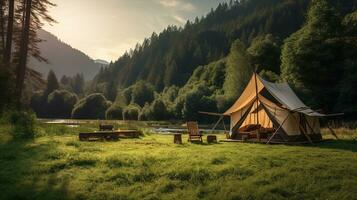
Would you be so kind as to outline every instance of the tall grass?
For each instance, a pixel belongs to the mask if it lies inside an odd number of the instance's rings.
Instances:
[[[356,140],[357,132],[353,130],[338,130],[337,134],[342,140],[331,140],[313,145],[299,146],[271,145],[236,143],[222,143],[206,145],[187,143],[187,136],[183,135],[184,145],[173,144],[173,137],[169,135],[147,134],[143,137],[135,139],[122,139],[117,142],[79,142],[77,136],[79,131],[92,131],[97,129],[97,124],[83,125],[76,127],[68,127],[64,125],[39,124],[40,133],[32,140],[9,140],[6,127],[0,125],[0,199],[354,199],[357,195],[357,144]],[[327,130],[324,130],[324,137],[329,137]],[[223,134],[217,135],[219,139],[224,138]]]

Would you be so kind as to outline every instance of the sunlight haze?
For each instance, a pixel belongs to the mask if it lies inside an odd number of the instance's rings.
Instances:
[[[104,0],[100,1],[96,0],[52,0],[58,6],[51,9],[51,15],[59,22],[53,26],[47,25],[43,28],[54,34],[60,39],[73,47],[82,51],[94,59],[104,59],[108,61],[115,60],[126,51],[134,47],[137,42],[141,43],[143,39],[150,36],[154,31],[158,33],[169,25],[176,25],[181,26],[185,24],[188,19],[192,20],[197,16],[207,15],[211,8],[215,8],[220,2],[224,2],[224,0]]]

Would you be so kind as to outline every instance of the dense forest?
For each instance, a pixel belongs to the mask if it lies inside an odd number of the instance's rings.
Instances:
[[[224,112],[241,93],[254,70],[267,80],[275,82],[287,81],[308,105],[325,113],[334,112],[353,113],[357,111],[357,93],[354,89],[357,85],[357,42],[357,1],[344,0],[246,0],[222,3],[205,16],[188,22],[183,27],[169,26],[159,34],[155,33],[106,67],[102,68],[92,81],[85,85],[79,75],[75,77],[62,77],[59,82],[52,72],[48,76],[48,84],[44,92],[37,92],[29,103],[40,117],[57,117],[125,119],[138,120],[199,119],[198,111]]]

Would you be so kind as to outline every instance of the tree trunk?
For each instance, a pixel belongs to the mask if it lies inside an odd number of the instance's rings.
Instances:
[[[11,60],[12,45],[13,33],[14,14],[14,1],[16,0],[9,0],[8,18],[7,29],[6,44],[4,54],[4,62],[7,64],[9,64]]]
[[[4,24],[4,0],[0,0],[0,27],[1,33],[0,31],[1,37],[1,48],[3,52],[5,49],[5,32],[4,27],[5,29]]]
[[[17,68],[16,87],[16,94],[18,99],[17,100],[19,104],[20,104],[22,96],[22,92],[23,90],[26,71],[27,59],[28,54],[29,36],[30,30],[31,16],[32,0],[26,0],[25,14],[25,18],[24,25],[22,30],[21,41],[19,56],[19,63]]]

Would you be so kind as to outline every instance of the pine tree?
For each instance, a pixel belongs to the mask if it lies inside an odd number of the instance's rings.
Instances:
[[[37,31],[46,23],[52,24],[56,21],[49,15],[48,11],[49,7],[56,5],[47,0],[23,0],[19,5],[17,11],[17,17],[20,22],[20,30],[21,30],[15,39],[15,45],[17,60],[18,60],[16,72],[16,92],[18,103],[20,103],[24,86],[27,64],[28,56],[30,55],[36,58],[40,61],[48,61],[40,55],[39,49],[37,45],[42,40],[37,37]]]
[[[253,70],[248,53],[247,53],[243,43],[238,40],[236,40],[232,45],[230,53],[227,58],[226,79],[224,85],[224,89],[225,93],[228,98],[233,99],[237,98],[242,92],[249,80],[252,74]]]
[[[59,84],[57,78],[55,74],[52,70],[50,70],[47,77],[47,85],[43,95],[46,99],[48,95],[54,91],[58,89],[59,89]]]
[[[337,86],[342,75],[341,65],[342,53],[340,47],[342,43],[334,42],[333,38],[337,38],[343,35],[341,24],[341,19],[339,13],[325,0],[313,0],[310,7],[306,23],[302,28],[292,35],[286,40],[282,50],[282,64],[281,66],[282,78],[290,83],[297,90],[307,103],[314,107],[322,108],[326,111],[331,111],[335,103],[335,99],[330,97],[337,96],[336,92],[338,88]],[[324,89],[328,85],[330,89]]]

